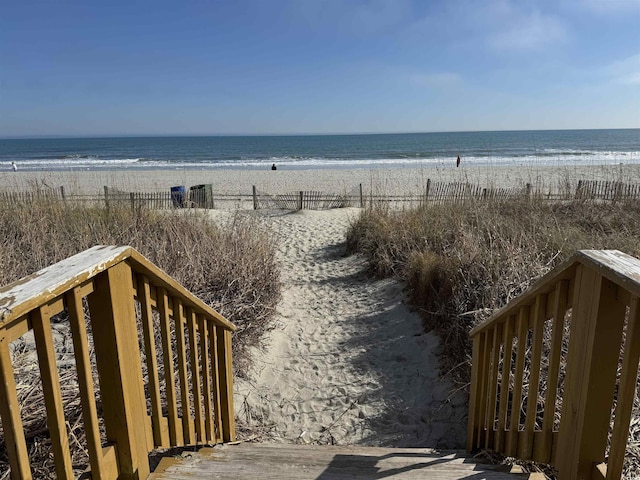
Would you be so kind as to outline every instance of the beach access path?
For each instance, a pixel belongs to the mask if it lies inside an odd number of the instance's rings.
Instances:
[[[283,294],[276,316],[276,327],[268,333],[264,347],[252,350],[252,366],[246,379],[237,379],[235,399],[236,417],[264,442],[405,447],[464,448],[466,425],[466,398],[459,392],[451,396],[452,386],[446,378],[440,378],[438,359],[439,339],[431,333],[425,333],[419,316],[406,305],[402,286],[392,279],[376,279],[368,272],[365,259],[358,255],[346,256],[345,237],[350,221],[358,215],[359,209],[347,208],[324,211],[271,212],[261,213],[277,239],[282,272]]]

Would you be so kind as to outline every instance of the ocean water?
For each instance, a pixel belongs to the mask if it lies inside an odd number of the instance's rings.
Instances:
[[[11,170],[11,162],[16,162],[18,169],[36,171],[59,170],[226,168],[265,169],[274,163],[281,169],[408,167],[455,167],[456,156],[461,155],[463,165],[489,166],[510,165],[607,165],[640,163],[640,129],[616,129],[609,130],[518,131],[344,135],[254,136],[142,137],[0,139],[0,170]]]

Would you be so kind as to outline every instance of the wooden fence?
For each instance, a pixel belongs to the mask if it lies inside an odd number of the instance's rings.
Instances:
[[[29,202],[41,198],[60,198],[68,202],[114,205],[130,205],[132,209],[146,208],[157,209],[188,208],[204,208],[263,209],[273,208],[289,210],[312,209],[316,210],[349,207],[369,208],[383,206],[391,208],[412,208],[430,204],[460,203],[470,201],[485,201],[527,198],[543,201],[568,201],[572,200],[621,202],[640,200],[640,185],[609,181],[579,181],[576,187],[562,192],[544,192],[530,184],[519,187],[504,188],[486,187],[463,182],[433,182],[428,178],[423,192],[402,195],[374,193],[365,194],[361,184],[350,192],[339,194],[316,191],[298,191],[281,194],[270,194],[259,190],[254,186],[251,194],[218,194],[188,191],[183,199],[178,199],[169,192],[127,192],[105,187],[102,195],[66,195],[64,188],[27,192],[0,192],[0,204]]]
[[[578,181],[578,184],[575,195],[575,199],[604,200],[612,201],[635,200],[640,199],[640,184],[627,184],[622,182],[612,181],[583,181]]]
[[[148,453],[156,447],[180,446],[233,441],[235,436],[232,377],[231,336],[234,326],[132,248],[99,246],[78,254],[0,290],[0,410],[5,442],[13,479],[31,479],[32,475],[10,349],[13,342],[33,330],[46,409],[41,415],[48,425],[57,479],[74,479],[69,446],[69,427],[66,423],[51,323],[54,316],[65,313],[70,324],[84,427],[92,479],[134,478],[146,479],[149,473]],[[106,431],[104,441],[101,437],[101,423]],[[94,384],[95,373],[100,387]],[[90,344],[96,353],[93,359]]]
[[[472,376],[468,423],[467,450],[488,449],[521,459],[549,463],[557,467],[561,479],[620,479],[636,389],[640,356],[640,261],[620,251],[581,251],[538,281],[526,292],[470,332],[473,342]]]

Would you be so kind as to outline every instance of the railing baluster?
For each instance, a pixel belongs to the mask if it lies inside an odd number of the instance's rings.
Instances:
[[[527,337],[530,306],[524,306],[519,309],[516,325],[517,346],[516,363],[514,375],[514,385],[511,409],[510,429],[506,438],[506,443],[505,454],[509,456],[515,456],[518,446],[522,395],[523,375],[527,342]]]
[[[504,445],[508,404],[510,385],[511,363],[515,317],[513,314],[506,318],[504,329],[504,355],[501,384],[501,389],[499,403],[498,424],[495,439],[495,448],[499,451],[503,451]]]
[[[178,420],[176,397],[175,391],[176,387],[175,382],[175,375],[173,363],[173,351],[171,339],[171,323],[169,313],[169,299],[165,288],[157,288],[158,308],[160,316],[161,333],[163,354],[163,361],[165,377],[165,388],[167,403],[169,430],[170,442],[172,446],[182,445],[183,441],[183,437],[178,428],[177,418]]]
[[[158,366],[155,341],[155,334],[153,326],[153,313],[151,303],[151,287],[148,278],[141,274],[137,274],[138,296],[140,302],[144,342],[146,354],[147,371],[151,401],[153,434],[155,446],[161,447],[165,447],[169,446],[169,442],[168,433],[165,429],[165,425],[163,420],[160,387],[158,376]]]
[[[477,444],[478,448],[484,448],[483,437],[484,430],[486,426],[487,408],[487,400],[488,390],[489,374],[490,340],[491,330],[484,332],[481,362],[481,368],[480,377],[482,381],[480,388],[479,403],[478,429]]]
[[[539,386],[541,357],[542,349],[544,325],[546,314],[546,295],[538,295],[536,298],[533,316],[533,322],[532,329],[533,333],[532,342],[532,350],[529,377],[529,387],[527,399],[527,404],[524,429],[524,440],[518,447],[518,454],[520,459],[531,459],[533,451],[533,441],[537,412],[537,405]]]
[[[550,350],[549,367],[547,378],[547,388],[545,400],[545,408],[542,429],[543,433],[542,440],[539,444],[534,444],[534,460],[547,463],[551,461],[552,457],[552,442],[556,405],[557,391],[559,379],[559,370],[562,351],[562,344],[564,329],[564,321],[567,308],[567,298],[569,287],[569,281],[565,280],[560,280],[556,286],[554,300],[553,326]]]
[[[213,427],[212,418],[211,379],[208,324],[209,320],[203,314],[198,315],[200,338],[200,342],[202,365],[202,385],[204,396],[205,425],[206,437],[206,441],[215,441],[215,435]]]
[[[180,300],[176,299],[173,306],[177,305],[177,316],[175,320],[176,341],[177,349],[178,367],[181,389],[182,421],[184,442],[186,445],[195,444],[196,440],[193,427],[193,423],[191,420],[191,411],[189,395],[189,391],[186,350],[186,346],[184,334],[184,330],[186,319],[184,306]]]
[[[99,480],[108,478],[109,467],[103,464],[103,455],[96,404],[96,393],[94,387],[87,332],[80,288],[76,288],[66,294],[66,300],[72,334],[79,389],[82,404],[84,428],[87,440],[92,477]]]
[[[479,404],[480,387],[484,383],[481,374],[480,361],[482,354],[483,343],[481,339],[484,334],[479,334],[473,337],[472,364],[471,385],[468,416],[467,435],[467,451],[471,452],[475,450],[478,445],[478,440]],[[213,371],[217,371],[216,367]]]
[[[2,426],[7,454],[13,477],[22,480],[31,480],[32,478],[22,420],[20,415],[21,411],[20,404],[17,397],[15,378],[12,366],[12,361],[9,349],[9,340],[4,336],[6,332],[2,331],[3,336],[0,339],[0,414],[2,418]]]
[[[220,366],[218,352],[218,348],[217,333],[219,329],[214,322],[209,322],[209,338],[213,372],[212,384],[213,390],[213,407],[214,419],[215,441],[223,441],[221,413],[222,409],[221,403],[220,374]]]
[[[498,324],[494,327],[493,332],[491,358],[491,377],[489,380],[489,392],[487,401],[488,405],[485,438],[485,448],[492,448],[494,438],[497,397],[497,389],[500,352],[500,347],[502,335],[502,324]]]
[[[622,364],[621,378],[617,398],[617,405],[615,413],[614,427],[611,438],[611,445],[607,468],[607,480],[613,480],[621,477],[630,422],[636,391],[636,383],[638,376],[638,367],[640,359],[640,298],[632,297],[630,306]]]
[[[32,314],[32,322],[45,403],[47,416],[47,423],[49,430],[51,442],[55,460],[56,476],[60,479],[73,479],[73,471],[61,393],[54,346],[49,313],[47,307],[43,306],[35,310]]]
[[[200,371],[198,357],[199,349],[197,339],[197,322],[195,312],[191,309],[187,309],[187,327],[189,332],[190,352],[190,360],[192,379],[192,391],[194,400],[195,422],[196,433],[198,442],[204,442],[206,437],[204,429],[204,419],[202,413],[202,407],[201,403],[202,397]]]

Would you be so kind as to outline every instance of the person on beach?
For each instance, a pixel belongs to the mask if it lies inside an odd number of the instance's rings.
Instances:
[[[277,170],[277,168],[274,162],[271,167],[271,170]]]
[[[456,163],[456,167],[459,167],[460,165],[461,159],[459,155],[458,155]]]
[[[15,173],[18,169],[17,164],[13,161],[12,163],[11,161],[12,168]]]

